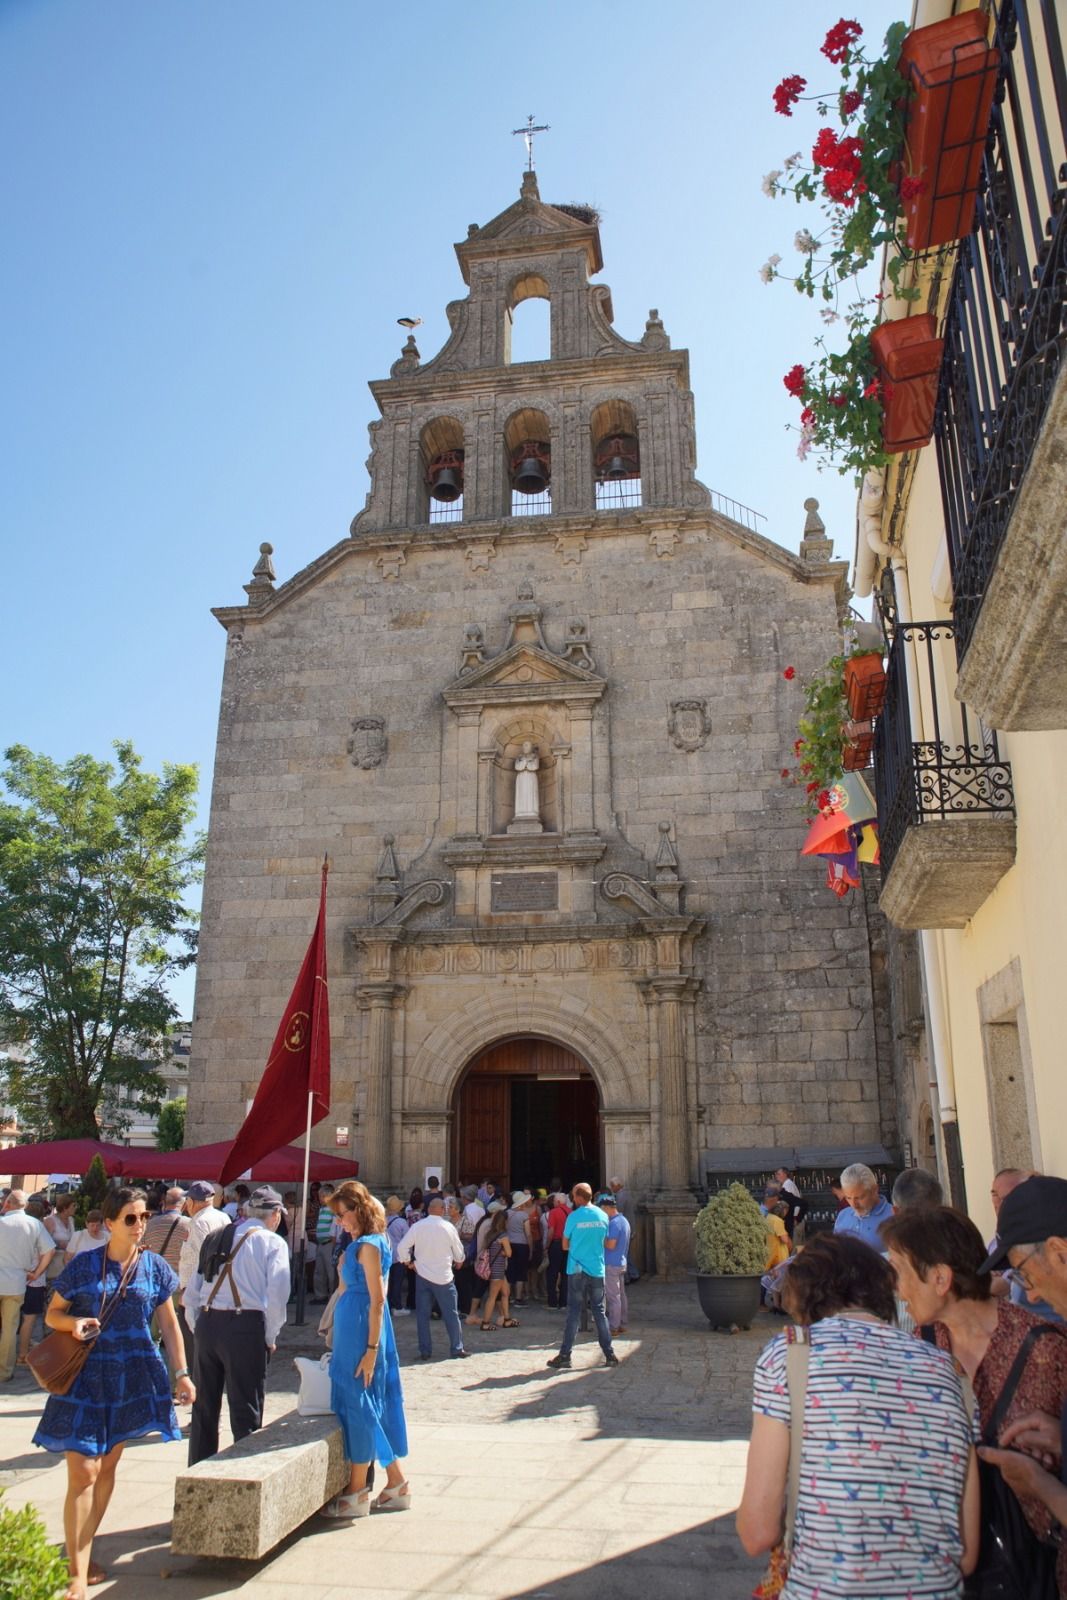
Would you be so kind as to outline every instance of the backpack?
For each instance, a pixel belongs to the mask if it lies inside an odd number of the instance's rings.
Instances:
[[[215,1229],[206,1237],[201,1247],[198,1265],[199,1274],[205,1282],[211,1283],[229,1259],[233,1251],[237,1222],[232,1220],[224,1229]]]
[[[462,1214],[458,1230],[461,1241],[466,1242],[472,1239],[482,1218],[471,1218],[465,1208]]]
[[[490,1280],[491,1274],[490,1252],[487,1246],[477,1254],[474,1265],[475,1275],[484,1280]]]

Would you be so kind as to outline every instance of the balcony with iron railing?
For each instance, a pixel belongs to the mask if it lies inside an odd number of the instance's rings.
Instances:
[[[1001,63],[978,195],[976,229],[959,246],[948,296],[936,430],[937,450],[953,584],[953,619],[959,678],[958,692],[994,728],[1067,728],[1067,542],[1063,538],[1067,482],[1067,221],[1067,75],[1061,31],[1063,8],[1049,0],[992,0]]]
[[[893,629],[883,707],[875,727],[874,756],[883,885],[880,906],[895,926],[908,929],[964,927],[1015,860],[1015,811],[1011,766],[1000,754],[996,735],[952,694],[954,625],[951,621],[899,623]]]

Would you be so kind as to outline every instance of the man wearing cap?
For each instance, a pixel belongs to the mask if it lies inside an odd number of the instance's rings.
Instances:
[[[186,1318],[184,1306],[184,1292],[199,1263],[202,1246],[208,1235],[226,1227],[229,1220],[225,1212],[216,1205],[216,1186],[207,1180],[196,1180],[189,1185],[185,1194],[186,1237],[181,1247],[178,1265],[179,1290],[178,1321],[185,1342],[186,1364],[195,1380],[195,1335]]]
[[[196,1339],[196,1392],[189,1437],[189,1465],[216,1454],[223,1394],[227,1399],[234,1442],[261,1428],[268,1354],[274,1350],[279,1332],[285,1324],[290,1280],[288,1252],[285,1242],[275,1234],[283,1212],[283,1199],[272,1187],[255,1188],[244,1207],[245,1216],[235,1221],[228,1249],[217,1264],[218,1271],[205,1281],[214,1240],[209,1236],[184,1292],[184,1312]]]
[[[628,1252],[631,1234],[630,1224],[619,1206],[616,1193],[609,1189],[595,1196],[595,1204],[601,1208],[608,1218],[608,1228],[604,1243],[605,1253],[605,1290],[606,1314],[612,1336],[627,1332],[628,1304],[625,1287],[628,1269]]]
[[[559,1353],[546,1364],[557,1370],[571,1368],[571,1356],[584,1299],[588,1295],[599,1342],[608,1366],[617,1366],[620,1362],[614,1352],[604,1306],[605,1278],[605,1256],[604,1243],[608,1230],[608,1219],[604,1211],[592,1203],[592,1191],[587,1184],[579,1183],[571,1190],[574,1207],[567,1219],[563,1234],[563,1248],[567,1257],[567,1320]]]
[[[1067,1318],[1067,1180],[1035,1175],[1014,1188],[1003,1200],[999,1210],[997,1244],[979,1270],[984,1273],[1009,1266],[1018,1277],[1033,1305],[1045,1300],[1060,1317]],[[1000,1433],[1000,1448],[979,1447],[979,1456],[997,1466],[1015,1495],[1039,1498],[1063,1528],[1067,1530],[1067,1403],[1059,1419],[1037,1411],[1012,1422]],[[1062,1545],[1057,1571],[1062,1591],[1067,1572],[1067,1545]]]
[[[432,1356],[431,1329],[431,1309],[434,1304],[439,1308],[450,1343],[452,1358],[466,1359],[458,1307],[458,1299],[453,1274],[465,1261],[466,1251],[455,1226],[444,1218],[444,1200],[438,1195],[427,1201],[427,1215],[412,1225],[397,1248],[397,1260],[406,1263],[414,1262],[416,1274],[416,1322],[420,1359],[427,1362]]]
[[[187,1237],[189,1225],[183,1213],[186,1194],[180,1186],[172,1186],[166,1190],[161,1210],[152,1217],[145,1230],[143,1248],[161,1255],[174,1272],[178,1273],[181,1248]],[[163,1343],[154,1312],[150,1325],[153,1337],[161,1348]],[[175,1387],[176,1379],[168,1356],[167,1361],[172,1393]],[[179,1306],[180,1289],[171,1298],[177,1312]],[[192,1367],[187,1350],[185,1364],[191,1373]]]

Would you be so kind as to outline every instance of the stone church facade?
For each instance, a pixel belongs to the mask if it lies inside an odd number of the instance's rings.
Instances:
[[[369,495],[347,538],[279,587],[266,546],[242,605],[217,610],[228,637],[211,815],[189,1088],[189,1141],[232,1135],[255,1088],[311,928],[323,855],[329,854],[333,1107],[315,1142],[331,1152],[340,1126],[367,1182],[381,1193],[410,1186],[430,1163],[459,1178],[534,1183],[621,1174],[643,1204],[646,1262],[667,1273],[690,1259],[693,1190],[708,1173],[760,1164],[759,1152],[840,1161],[895,1145],[891,1062],[876,1022],[865,902],[837,902],[797,851],[804,832],[796,791],[785,783],[803,678],[835,650],[845,573],[812,510],[798,557],[720,513],[697,477],[687,353],[673,348],[656,312],[635,342],[614,331],[609,288],[588,281],[602,266],[595,213],[544,204],[529,172],[517,202],[455,247],[469,295],[449,306],[450,340],[425,364],[412,338],[375,396]],[[551,358],[510,363],[511,313],[531,295],[550,302]]]

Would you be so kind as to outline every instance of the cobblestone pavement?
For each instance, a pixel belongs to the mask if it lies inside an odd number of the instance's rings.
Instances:
[[[779,1323],[762,1315],[752,1330],[731,1337],[709,1331],[691,1286],[642,1282],[631,1290],[629,1334],[617,1342],[622,1365],[605,1369],[593,1334],[580,1336],[571,1373],[549,1373],[544,1363],[557,1347],[564,1318],[539,1306],[522,1310],[520,1330],[488,1334],[465,1329],[471,1361],[450,1362],[442,1325],[434,1321],[434,1361],[417,1363],[414,1317],[397,1319],[410,1438],[413,1512],[340,1526],[311,1522],[259,1564],[171,1557],[168,1540],[174,1477],[185,1461],[184,1447],[144,1440],[126,1448],[116,1493],[94,1552],[113,1576],[92,1594],[114,1600],[206,1600],[213,1596],[247,1596],[262,1600],[445,1597],[487,1600],[744,1600],[763,1569],[741,1553],[732,1525],[744,1471],[753,1362]],[[56,1540],[60,1539],[65,1466],[31,1445],[30,1438],[45,1397],[22,1375],[0,1388],[0,1480],[9,1506],[33,1502]],[[293,1354],[321,1349],[306,1329],[289,1328],[272,1368],[267,1415],[278,1416],[293,1405]]]

